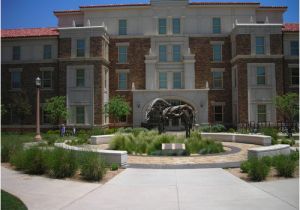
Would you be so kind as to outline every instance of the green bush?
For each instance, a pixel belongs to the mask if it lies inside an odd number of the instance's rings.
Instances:
[[[260,181],[265,180],[265,179],[269,173],[270,169],[270,166],[265,163],[262,159],[253,158],[249,160],[250,162],[250,166],[248,172],[248,176],[249,176],[251,180],[256,181]]]
[[[271,136],[272,140],[272,143],[273,145],[278,143],[278,130],[275,128],[271,128],[265,127],[267,128],[262,128],[261,127],[260,132],[264,134],[264,135]]]
[[[22,145],[18,144],[15,144],[15,142],[2,142],[1,149],[1,162],[9,162],[12,155],[18,151],[22,148]]]
[[[10,163],[15,166],[15,169],[18,170],[25,170],[26,166],[25,151],[23,150],[18,150],[17,152],[13,153],[10,159]]]
[[[296,151],[291,151],[290,158],[294,161],[300,162],[299,161],[299,151],[298,150]]]
[[[234,128],[230,128],[229,127],[228,132],[233,133],[235,133],[235,129]]]
[[[113,171],[118,170],[118,166],[119,167],[117,163],[112,163],[110,169]]]
[[[247,161],[242,162],[240,166],[241,172],[244,173],[248,173],[250,168],[250,161],[247,160]]]
[[[60,135],[60,130],[49,130],[45,133],[47,134],[50,135],[54,135],[52,134],[56,135]]]
[[[60,135],[58,134],[56,134],[52,133],[54,134],[49,134],[49,132],[46,133],[48,134],[43,134],[43,136],[42,134],[43,140],[46,140],[49,146],[50,145],[54,145],[55,142],[59,139],[60,139]]]
[[[295,140],[291,138],[291,139],[290,139],[285,138],[281,139],[281,144],[290,144],[288,145],[293,146],[295,144]]]
[[[30,174],[44,174],[46,171],[46,166],[45,159],[47,155],[48,151],[37,147],[31,147],[31,148],[24,150],[24,157],[25,165],[24,172]]]
[[[274,166],[276,170],[278,175],[280,176],[289,177],[293,177],[293,175],[295,171],[297,164],[297,162],[293,160],[290,156],[280,155],[275,158],[274,159]]]
[[[80,170],[81,174],[84,179],[94,181],[98,181],[102,179],[106,172],[105,166],[105,162],[100,158],[98,154],[93,152],[89,152],[82,155],[81,154],[82,161],[81,159]]]
[[[273,158],[269,156],[265,156],[261,158],[263,162],[267,165],[271,167],[273,164]]]
[[[48,172],[51,177],[60,178],[70,177],[73,176],[78,168],[78,164],[77,164],[75,152],[58,148],[54,148],[49,154],[47,158],[47,164]]]
[[[213,125],[211,130],[213,131],[211,132],[224,132],[226,129],[224,125],[220,124],[215,124],[216,125]]]

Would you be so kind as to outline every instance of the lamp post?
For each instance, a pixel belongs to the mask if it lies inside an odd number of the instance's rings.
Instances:
[[[40,92],[41,80],[38,76],[35,81],[36,86],[37,90],[37,95],[36,112],[36,133],[35,140],[37,141],[41,141],[42,139],[40,133]]]

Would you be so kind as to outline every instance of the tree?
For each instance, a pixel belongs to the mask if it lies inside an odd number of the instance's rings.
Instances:
[[[131,109],[129,105],[124,98],[119,95],[116,95],[110,99],[108,104],[105,109],[105,112],[112,116],[114,119],[118,120],[122,117],[127,116],[131,111]]]
[[[30,104],[29,105],[29,100],[25,92],[23,91],[19,92],[17,92],[12,94],[10,99],[11,103],[11,109],[14,113],[15,115],[19,117],[20,121],[21,126],[22,125],[26,116],[28,116],[32,114],[32,108]]]
[[[58,124],[62,121],[67,119],[68,115],[67,109],[66,106],[66,97],[64,96],[56,96],[49,99],[47,99],[44,108],[45,112],[47,113],[50,121],[54,124]]]

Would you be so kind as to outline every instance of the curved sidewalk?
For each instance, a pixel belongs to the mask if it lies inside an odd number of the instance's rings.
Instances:
[[[263,186],[256,186],[245,182],[234,176],[222,169],[186,169],[182,170],[166,169],[127,169],[103,185],[92,183],[86,183],[51,179],[44,177],[25,175],[15,171],[2,167],[2,189],[16,195],[27,205],[30,210],[53,210],[63,209],[74,210],[92,209],[111,210],[123,210],[127,209],[134,210],[194,210],[204,209],[207,210],[223,210],[227,209],[234,210],[251,210],[255,209],[266,210],[294,210],[298,209],[296,205],[299,200],[285,200],[284,192],[282,189],[279,196],[272,190],[265,190]],[[299,197],[293,194],[298,192],[298,183],[299,179],[291,179],[293,190],[284,188],[292,193],[294,198]]]

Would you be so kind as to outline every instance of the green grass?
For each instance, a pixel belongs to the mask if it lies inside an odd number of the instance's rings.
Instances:
[[[21,200],[14,196],[2,190],[1,191],[1,209],[4,210],[27,210],[27,208],[23,202]]]

